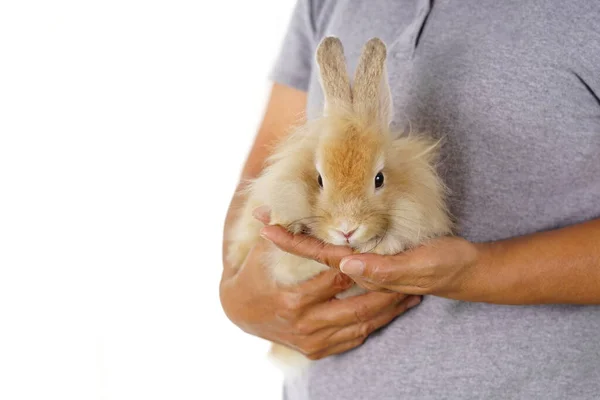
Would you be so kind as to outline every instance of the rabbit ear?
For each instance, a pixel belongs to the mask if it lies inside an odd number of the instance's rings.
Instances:
[[[387,53],[385,44],[379,38],[373,38],[367,42],[363,48],[356,70],[354,79],[353,96],[353,105],[354,109],[357,113],[371,122],[378,122],[383,126],[388,127],[393,118],[393,110],[392,99],[385,65]]]
[[[334,107],[350,107],[352,104],[352,93],[349,78],[346,67],[346,62],[343,51],[343,47],[340,40],[334,37],[326,37],[321,42],[318,47],[316,56],[320,74],[320,78],[325,98],[325,111]]]

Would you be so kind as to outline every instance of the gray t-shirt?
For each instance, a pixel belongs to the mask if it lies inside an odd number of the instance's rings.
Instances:
[[[342,39],[352,74],[361,47],[370,37],[381,37],[388,46],[388,67],[395,108],[395,125],[400,128],[446,136],[441,171],[452,192],[451,210],[460,223],[459,234],[472,241],[490,241],[552,229],[600,217],[600,1],[594,0],[363,0],[299,0],[272,75],[273,80],[309,92],[309,116],[321,108],[322,97],[314,64],[314,52],[322,36],[333,35]],[[286,383],[284,393],[287,400],[391,399],[600,399],[600,306],[503,306],[426,297],[422,304],[373,335],[358,349],[316,362],[299,381]]]

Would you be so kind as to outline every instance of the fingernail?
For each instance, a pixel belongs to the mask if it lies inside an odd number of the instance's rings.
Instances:
[[[417,296],[413,297],[407,302],[407,309],[413,308],[414,307],[419,304],[420,304],[421,300],[421,297]]]
[[[269,240],[269,236],[268,238],[266,231],[265,233],[265,228],[261,228],[261,230],[259,232],[260,236],[265,239]]]
[[[362,274],[365,268],[365,264],[362,261],[354,259],[351,259],[347,260],[343,260],[340,266],[341,271],[347,274],[352,275],[358,275]]]
[[[267,220],[268,220],[270,216],[270,208],[267,206],[263,205],[254,209],[252,215],[257,219],[262,220],[260,221]]]

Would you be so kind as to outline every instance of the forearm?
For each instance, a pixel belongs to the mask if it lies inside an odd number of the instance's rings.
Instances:
[[[460,297],[470,301],[479,301],[502,304],[600,304],[600,219],[564,228],[501,241],[477,245],[480,251],[479,259],[466,280]]]
[[[247,181],[257,177],[263,169],[265,161],[270,154],[271,149],[280,139],[286,135],[292,126],[302,121],[301,117],[306,106],[306,93],[295,89],[278,84],[274,84],[271,91],[265,113],[259,129],[242,170],[239,183],[231,201],[224,224],[223,234],[229,230],[237,216],[237,212],[243,204],[245,199],[241,191]],[[223,239],[223,254],[225,254],[226,241]]]
[[[223,227],[223,247],[222,251],[223,259],[223,263],[227,262],[225,258],[227,242],[225,239],[227,234],[237,217],[238,212],[244,204],[245,198],[243,189],[248,181],[256,177],[261,172],[261,163],[265,160],[265,155],[261,154],[261,148],[260,143],[256,143],[250,153],[243,168],[240,178],[229,205]]]
[[[227,234],[232,227],[244,205],[246,198],[244,189],[248,182],[258,176],[262,169],[262,163],[257,161],[263,161],[266,156],[257,151],[256,146],[255,146],[248,159],[244,167],[240,178],[229,205],[223,227],[223,235],[222,260],[224,265],[227,263],[226,258],[228,241],[226,240]]]

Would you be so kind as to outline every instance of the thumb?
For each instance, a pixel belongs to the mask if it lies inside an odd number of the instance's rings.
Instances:
[[[374,254],[361,254],[359,255],[354,255],[343,258],[340,263],[340,270],[344,273],[350,276],[360,277],[369,281],[385,284],[394,282],[398,279],[400,271],[399,263],[395,256],[386,256]]]

